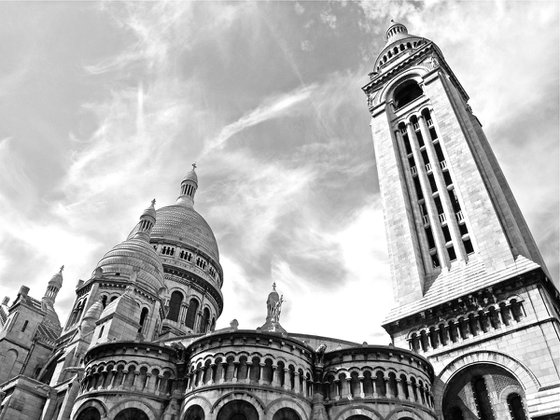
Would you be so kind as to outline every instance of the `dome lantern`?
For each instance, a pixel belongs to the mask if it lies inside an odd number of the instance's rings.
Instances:
[[[195,170],[197,166],[195,162],[194,164],[193,162],[191,171],[185,176],[181,182],[180,191],[180,195],[177,200],[177,203],[192,207],[194,204],[194,196],[198,187],[198,178]]]
[[[63,280],[62,273],[64,269],[64,265],[62,265],[57,273],[49,280],[47,288],[43,299],[51,301],[53,304],[57,295],[62,286]]]

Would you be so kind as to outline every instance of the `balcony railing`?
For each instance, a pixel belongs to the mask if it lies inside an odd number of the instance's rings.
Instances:
[[[437,216],[439,217],[439,221],[442,223],[446,222],[446,218],[445,213],[441,213]]]
[[[416,166],[412,166],[411,168],[410,166],[410,172],[411,170],[412,175],[415,175],[413,176],[417,175],[417,170]]]
[[[425,164],[426,171],[428,172],[428,173],[432,171],[431,163],[426,163],[428,164]]]
[[[441,169],[443,170],[447,169],[447,164],[445,160],[443,160],[439,162]]]
[[[456,212],[456,217],[458,222],[463,222],[465,220],[463,215],[462,211],[458,211],[460,212]]]
[[[429,219],[428,215],[424,215],[422,216],[424,224],[428,224],[429,223]]]
[[[432,127],[433,126],[433,122],[432,119],[427,119],[426,122],[428,127]]]
[[[418,131],[419,129],[419,123],[413,123],[413,127],[415,131]]]

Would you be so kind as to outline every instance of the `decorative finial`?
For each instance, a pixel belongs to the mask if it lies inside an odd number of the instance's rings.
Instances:
[[[395,23],[394,19],[391,19],[390,21],[391,23]]]
[[[59,272],[62,273],[64,269],[64,265],[63,264],[60,268]]]
[[[272,287],[275,292],[276,290],[276,284],[277,283],[273,282]]]
[[[155,207],[156,199],[154,198],[151,202],[151,206],[154,207]]]
[[[192,165],[194,171],[197,167],[197,166],[196,162],[193,162]]]

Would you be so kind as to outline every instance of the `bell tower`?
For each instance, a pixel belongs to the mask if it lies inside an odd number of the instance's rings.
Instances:
[[[546,412],[537,402],[540,388],[546,382],[552,387],[547,392],[560,397],[560,369],[551,349],[560,352],[559,295],[552,283],[539,251],[486,138],[481,125],[468,104],[469,97],[449,66],[438,46],[425,38],[409,34],[404,24],[393,23],[386,32],[386,44],[376,60],[368,83],[362,88],[367,97],[383,207],[396,306],[387,316],[384,325],[395,345],[409,348],[428,357],[439,374],[439,409],[445,418],[457,418],[459,409],[465,419],[478,415],[486,403],[496,419],[501,417],[496,413],[509,407],[493,386],[502,376],[515,381],[521,404],[534,418]],[[493,376],[484,367],[492,358],[501,357],[521,369],[527,369],[538,381],[525,381],[506,367]],[[464,370],[457,378],[463,378],[461,383],[447,383],[460,368],[460,359],[471,353],[470,365],[478,357],[477,371]],[[529,348],[536,350],[546,366],[533,363]],[[509,343],[516,346],[490,356],[489,351]],[[458,406],[453,404],[460,395],[471,395]],[[560,402],[548,411],[560,412]],[[530,335],[521,339],[520,330]]]

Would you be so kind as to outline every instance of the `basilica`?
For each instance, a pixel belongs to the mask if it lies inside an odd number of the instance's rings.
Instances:
[[[75,284],[75,299],[69,318],[62,323],[55,310],[56,297],[63,285],[63,267],[47,282],[42,298],[33,297],[23,284],[13,299],[5,298],[0,306],[0,420],[260,420],[528,420],[560,419],[560,297],[481,126],[468,103],[469,98],[435,42],[410,34],[405,26],[395,22],[386,30],[386,43],[375,62],[364,90],[369,110],[396,302],[382,325],[391,337],[391,346],[371,345],[284,330],[280,322],[283,299],[273,286],[266,300],[266,317],[257,329],[239,329],[235,319],[228,328],[215,329],[223,308],[223,276],[218,245],[210,226],[195,209],[195,197],[199,184],[195,166],[180,181],[176,203],[156,208],[155,200],[142,212],[125,240],[103,255],[87,280]]]

